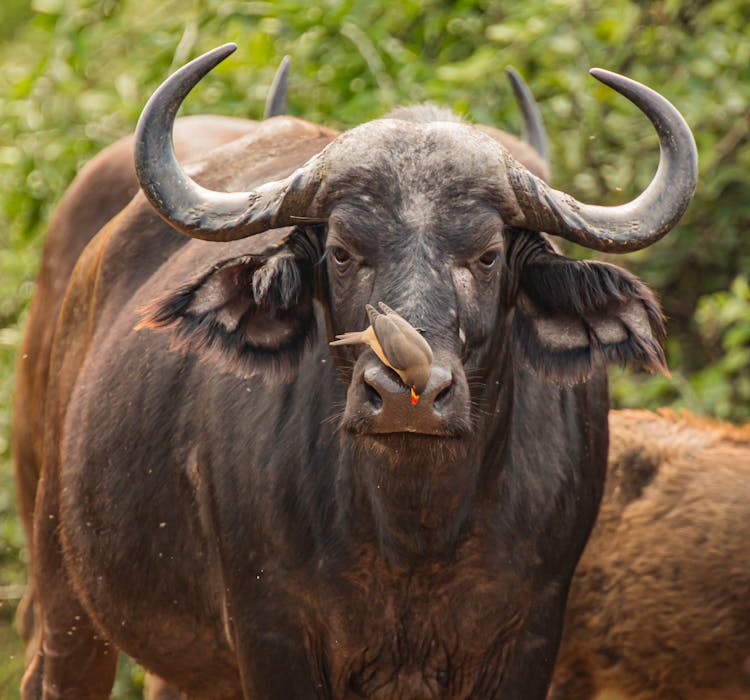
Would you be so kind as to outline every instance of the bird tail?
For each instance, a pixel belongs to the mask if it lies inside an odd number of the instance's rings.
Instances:
[[[364,332],[360,331],[349,332],[336,336],[336,340],[328,344],[333,346],[340,345],[366,344],[368,341]]]

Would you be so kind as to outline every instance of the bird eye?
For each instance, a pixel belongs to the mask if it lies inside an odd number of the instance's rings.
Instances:
[[[349,252],[344,249],[340,247],[331,247],[331,253],[337,265],[344,265],[350,261],[351,257]]]
[[[499,255],[498,251],[489,250],[485,252],[478,260],[482,267],[486,269],[490,269],[494,266],[498,259]]]

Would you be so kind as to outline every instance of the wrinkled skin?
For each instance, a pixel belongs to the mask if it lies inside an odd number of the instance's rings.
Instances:
[[[746,564],[750,532],[750,425],[743,428],[669,412],[615,411],[610,413],[610,452],[607,481],[599,518],[573,578],[562,641],[549,700],[588,700],[611,695],[632,700],[749,700],[750,696],[750,577]]]
[[[56,324],[44,409],[45,434],[33,531],[33,569],[40,606],[41,649],[28,668],[23,697],[46,697],[105,698],[110,691],[117,647],[193,698],[544,698],[557,646],[570,576],[593,523],[602,489],[607,447],[607,394],[602,355],[592,352],[578,331],[582,320],[621,356],[648,364],[647,350],[660,340],[658,309],[645,287],[614,266],[577,263],[558,256],[538,233],[506,228],[497,208],[472,193],[460,141],[434,138],[445,129],[400,121],[373,146],[374,160],[333,185],[337,194],[327,224],[281,230],[221,245],[188,239],[168,228],[139,194],[87,246],[74,268]],[[436,435],[381,432],[376,419],[353,410],[373,353],[345,347],[333,355],[326,343],[337,334],[365,326],[364,304],[383,300],[423,330],[439,364],[453,374]],[[249,129],[248,136],[211,152],[192,175],[211,188],[241,191],[288,174],[333,138],[334,132],[288,118]],[[449,176],[425,182],[438,163]],[[33,459],[18,464],[21,475],[33,474]],[[551,290],[556,300],[546,306],[539,289]]]

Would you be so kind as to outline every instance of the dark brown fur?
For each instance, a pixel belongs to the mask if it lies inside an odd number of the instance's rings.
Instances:
[[[139,189],[133,164],[133,137],[128,135],[98,155],[83,168],[57,206],[46,236],[41,265],[17,366],[13,417],[14,451],[20,516],[29,540],[42,449],[43,427],[43,411],[52,339],[55,323],[72,270],[84,247],[102,227],[125,206]],[[239,119],[197,116],[178,120],[175,130],[175,149],[179,156],[189,161],[214,147],[235,139],[253,129],[257,123]]]
[[[52,342],[56,321],[73,268],[84,248],[101,228],[123,208],[139,189],[133,163],[133,135],[123,138],[99,154],[82,169],[58,204],[48,229],[39,273],[16,369],[13,421],[14,448],[13,455],[19,515],[28,542],[32,543],[34,506],[41,467],[44,430],[44,412]],[[176,121],[174,136],[175,149],[179,157],[189,162],[215,147],[236,139],[256,129],[260,123],[247,120],[221,117],[193,116]],[[17,619],[21,634],[33,659],[40,641],[34,613],[34,585],[31,579],[28,592],[20,604]]]
[[[592,700],[606,693],[629,700],[749,700],[750,688],[750,424],[742,428],[663,410],[657,414],[644,411],[615,411],[610,413],[610,450],[608,475],[599,517],[574,576],[550,700]]]

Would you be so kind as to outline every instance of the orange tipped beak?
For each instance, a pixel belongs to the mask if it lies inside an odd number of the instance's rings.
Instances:
[[[412,405],[416,405],[418,403],[420,396],[415,392],[414,387],[410,387],[411,397],[411,401]]]

